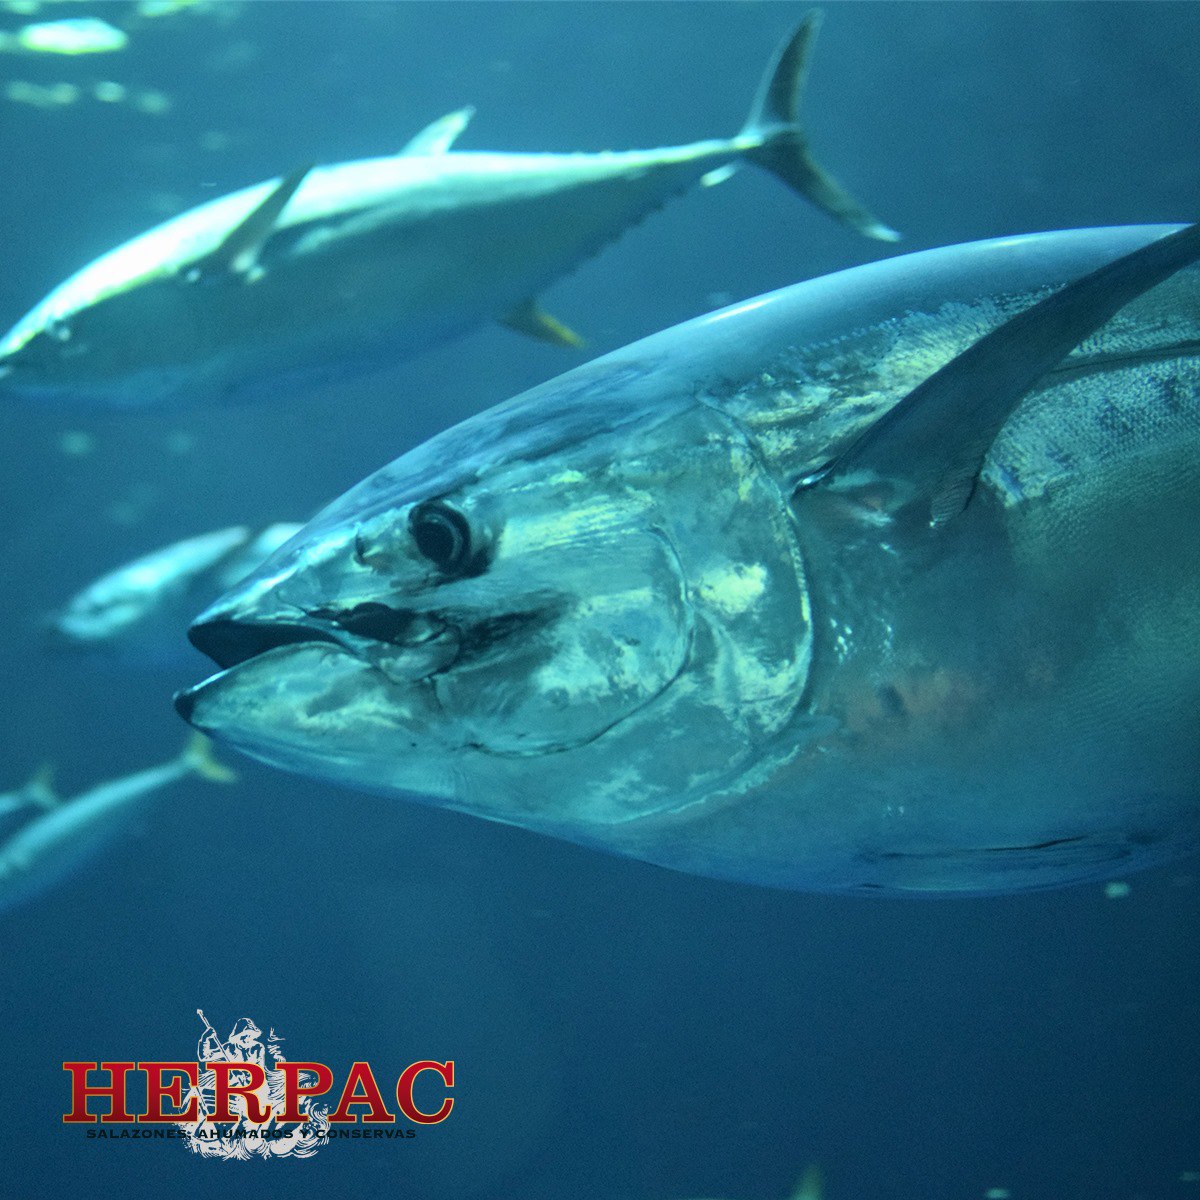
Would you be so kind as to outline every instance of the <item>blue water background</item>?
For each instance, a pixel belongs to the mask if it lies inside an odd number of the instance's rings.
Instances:
[[[968,1200],[1001,1185],[1017,1200],[1180,1200],[1200,1193],[1180,1172],[1200,1170],[1200,872],[1192,861],[1134,877],[1128,898],[1109,900],[1099,886],[1014,898],[912,902],[791,895],[682,876],[464,817],[345,793],[240,761],[236,788],[186,783],[149,809],[135,834],[41,903],[0,917],[0,1196],[316,1196],[554,1200],[783,1200],[807,1161],[824,1165],[828,1200]],[[255,4],[221,18],[189,13],[143,26],[121,56],[0,61],[0,79],[116,81],[169,94],[165,116],[91,101],[51,111],[0,103],[1,326],[90,258],[181,208],[302,164],[392,153],[426,122],[468,102],[479,108],[461,148],[591,150],[680,143],[738,128],[769,50],[804,10],[788,3]],[[433,431],[575,364],[574,355],[491,327],[371,378],[235,410],[122,415],[0,407],[0,791],[52,760],[66,792],[170,756],[186,736],[168,698],[205,668],[134,676],[40,653],[36,617],[99,572],[172,538],[238,522],[298,519]],[[1200,4],[829,4],[804,108],[816,153],[915,249],[1005,233],[1200,217]],[[97,1143],[59,1121],[68,1101],[63,1060],[189,1058],[200,1029],[197,1006],[225,1033],[239,1015],[284,1032],[288,1054],[344,1066],[368,1058],[386,1084],[413,1058],[456,1059],[458,1109],[412,1142],[335,1143],[307,1162],[205,1162],[174,1143]],[[552,289],[544,302],[600,352],[723,303],[891,252],[842,229],[750,168],[727,184],[679,199]],[[64,455],[59,442],[72,429],[92,435],[91,455]]]

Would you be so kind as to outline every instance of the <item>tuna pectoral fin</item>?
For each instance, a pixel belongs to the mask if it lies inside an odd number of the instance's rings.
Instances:
[[[514,330],[535,338],[555,344],[578,349],[585,345],[584,340],[575,332],[539,307],[535,300],[531,299],[519,305],[501,319],[500,323]]]
[[[252,211],[224,236],[220,244],[203,259],[190,268],[187,275],[190,283],[221,274],[244,274],[252,264],[254,257],[270,235],[280,215],[311,169],[311,166],[305,166],[283,178]]]
[[[800,102],[808,70],[812,46],[820,26],[820,11],[810,10],[795,31],[777,50],[763,77],[750,114],[737,141],[743,146],[743,153],[751,161],[769,171],[839,221],[866,236],[883,241],[898,241],[899,233],[879,221],[811,157],[800,121]]]
[[[933,527],[941,526],[963,511],[971,499],[984,459],[996,436],[1024,396],[1075,347],[1101,327],[1124,306],[1200,257],[1200,223],[1148,244],[1071,283],[1001,324],[933,374],[872,425],[838,459],[800,484],[841,491],[894,484],[892,510],[908,510]]]
[[[475,111],[472,106],[467,106],[441,117],[423,129],[410,140],[399,153],[404,156],[420,156],[444,154],[449,151],[453,143],[466,128]]]

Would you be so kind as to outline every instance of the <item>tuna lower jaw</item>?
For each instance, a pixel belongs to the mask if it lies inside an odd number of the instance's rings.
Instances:
[[[279,645],[222,671],[176,697],[176,709],[197,729],[271,766],[364,791],[422,796],[446,805],[457,802],[456,780],[450,766],[455,747],[447,744],[443,720],[427,684],[398,682],[349,649],[323,641]]]
[[[277,645],[224,670],[175,697],[176,708],[190,725],[278,765],[300,766],[299,760],[328,753],[341,757],[358,753],[376,753],[384,740],[413,745],[415,740],[405,729],[426,724],[419,688],[400,685],[369,663],[340,646],[322,640]]]

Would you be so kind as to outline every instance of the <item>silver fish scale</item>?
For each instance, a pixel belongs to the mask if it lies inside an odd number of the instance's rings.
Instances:
[[[1125,471],[1142,456],[1164,456],[1193,442],[1200,419],[1200,360],[1195,355],[1109,369],[1037,390],[1025,399],[1001,432],[988,457],[982,477],[1009,505],[1037,497],[1069,476],[1116,469]]]
[[[794,478],[809,474],[832,459],[869,425],[923,381],[1003,321],[1052,290],[1047,288],[1038,293],[986,299],[975,304],[947,303],[933,313],[915,312],[801,348],[790,348],[752,381],[711,400],[752,431],[778,476]]]
[[[1200,352],[1200,269],[1186,271],[1126,308],[1067,357],[1056,375],[1072,378],[1032,393],[1009,422],[990,456],[985,479],[1010,501],[1041,492],[1047,481],[1081,464],[1105,461],[1129,452],[1128,436],[1155,438],[1185,433],[1184,426],[1196,420],[1196,379],[1182,367],[1187,354]],[[730,413],[754,433],[766,458],[780,477],[798,479],[831,461],[878,417],[943,366],[1009,318],[1057,289],[1048,287],[1036,291],[990,297],[971,303],[949,302],[933,312],[914,312],[800,348],[789,348],[754,379],[707,400]],[[1113,397],[1102,381],[1126,356],[1138,364],[1121,375],[1137,382]],[[1044,397],[1052,396],[1055,409],[1074,407],[1072,414],[1050,416]],[[1170,355],[1173,349],[1186,351],[1185,358]]]
[[[1030,393],[1005,425],[989,455],[982,478],[1009,504],[1037,496],[1074,473],[1098,474],[1113,470],[1126,472],[1144,455],[1167,461],[1193,441],[1200,418],[1200,272],[1190,268],[1133,303],[1078,347],[1041,387]]]

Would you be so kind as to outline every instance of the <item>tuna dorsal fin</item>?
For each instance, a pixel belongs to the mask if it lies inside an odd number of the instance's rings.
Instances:
[[[418,156],[439,155],[448,152],[454,142],[463,132],[476,111],[473,106],[466,106],[437,119],[419,132],[404,146],[400,153],[405,156]]]
[[[252,263],[254,257],[269,236],[282,212],[312,168],[307,164],[281,179],[256,207],[232,229],[228,232],[217,247],[187,272],[188,281],[193,282],[219,274],[244,274]]]
[[[1067,285],[1003,323],[934,373],[865,431],[842,455],[798,485],[840,491],[882,483],[896,486],[891,511],[907,510],[936,529],[967,508],[989,447],[1024,395],[1074,348],[1130,302],[1200,257],[1200,224],[1194,224],[1146,245]]]
[[[577,333],[545,311],[532,298],[521,303],[500,320],[501,324],[516,331],[553,344],[579,349],[585,345],[584,341]]]

